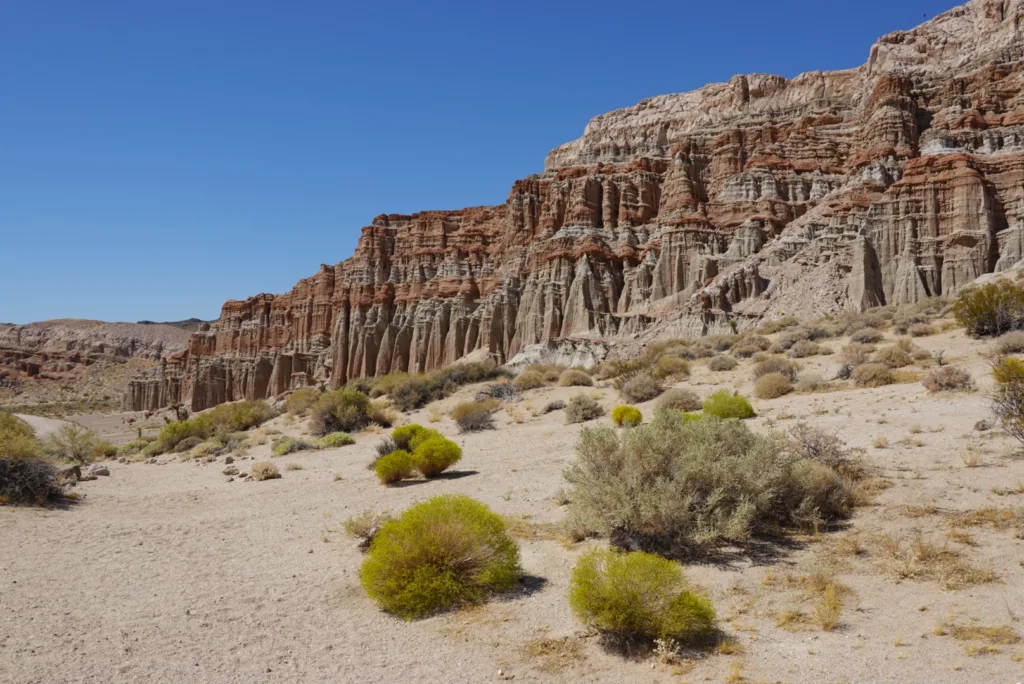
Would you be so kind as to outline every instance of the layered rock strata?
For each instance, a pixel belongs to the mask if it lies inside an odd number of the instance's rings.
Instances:
[[[550,152],[543,172],[516,182],[503,206],[378,217],[363,230],[354,256],[298,283],[290,293],[227,302],[217,323],[193,336],[186,351],[131,384],[125,407],[143,410],[182,400],[196,410],[229,400],[269,396],[307,384],[341,385],[350,377],[437,368],[471,354],[505,362],[526,347],[556,340],[559,346],[685,335],[741,328],[763,317],[791,313],[810,315],[917,301],[931,296],[954,293],[979,275],[1008,267],[1024,257],[1024,0],[973,0],[914,29],[885,35],[872,47],[866,65],[843,71],[806,73],[791,79],[762,74],[740,76],[687,93],[661,96],[592,119],[581,137]]]

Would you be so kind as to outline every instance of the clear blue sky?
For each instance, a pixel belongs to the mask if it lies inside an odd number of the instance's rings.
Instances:
[[[955,0],[861,0],[855,3],[814,0],[590,2],[440,3],[166,0],[153,2],[6,0],[0,11],[0,321],[25,322],[66,316],[112,320],[215,318],[224,299],[288,290],[297,280],[350,255],[361,228],[379,214],[502,203],[513,180],[541,170],[548,150],[579,135],[590,117],[654,95],[687,90],[754,70],[792,76],[805,70],[847,68],[863,63],[879,34],[911,27],[955,5]]]

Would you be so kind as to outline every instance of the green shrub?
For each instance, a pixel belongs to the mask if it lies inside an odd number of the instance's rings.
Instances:
[[[1003,357],[994,364],[992,373],[996,386],[990,398],[993,411],[1005,431],[1020,442],[1024,442],[1024,360],[1013,357]]]
[[[189,458],[203,458],[209,456],[214,456],[220,453],[224,448],[223,443],[218,440],[211,440],[200,443],[191,449],[188,455]]]
[[[525,391],[542,387],[546,385],[547,381],[544,375],[537,371],[529,370],[525,370],[517,376],[513,382],[516,389],[520,391]]]
[[[374,382],[372,395],[388,394],[397,408],[402,411],[411,411],[451,395],[460,386],[511,375],[508,371],[499,367],[491,361],[479,363],[458,363],[433,372],[416,374],[395,373],[380,377]]]
[[[792,392],[793,387],[789,379],[780,373],[769,373],[758,378],[754,385],[754,396],[761,399],[770,399],[783,396]]]
[[[570,579],[569,601],[572,611],[583,624],[608,636],[625,640],[670,640],[681,646],[707,641],[715,633],[716,615],[710,601],[694,592],[685,580],[681,566],[677,563],[651,554],[641,552],[623,553],[607,549],[595,549],[581,555]]]
[[[390,484],[411,477],[415,471],[415,465],[412,455],[404,449],[399,449],[377,459],[374,465],[374,472],[382,484]]]
[[[890,368],[882,363],[865,363],[854,368],[851,376],[855,383],[859,387],[878,387],[891,384],[895,382],[895,378]]]
[[[360,580],[367,593],[384,610],[407,619],[422,617],[439,610],[482,601],[491,593],[508,591],[518,586],[521,572],[518,547],[506,532],[503,519],[482,504],[464,496],[446,495],[433,498],[410,508],[396,519],[384,523],[374,537],[360,572]]]
[[[957,322],[964,327],[970,336],[996,336],[1012,330],[1024,328],[1024,286],[1003,279],[983,286],[965,289],[953,305],[952,310]]]
[[[305,415],[308,410],[315,404],[320,394],[316,388],[308,387],[295,390],[288,396],[285,404],[287,412],[293,415]]]
[[[914,359],[909,352],[895,345],[891,345],[880,349],[874,356],[874,362],[883,364],[890,368],[901,368],[912,364]]]
[[[158,439],[147,444],[140,453],[143,458],[150,458],[165,453],[169,448],[167,445]]]
[[[462,455],[461,448],[454,442],[442,437],[434,437],[424,441],[415,447],[412,457],[415,468],[425,477],[429,479],[437,476],[452,465],[460,460]]]
[[[827,465],[799,456],[785,438],[755,434],[741,422],[705,416],[698,420],[680,420],[675,412],[658,412],[652,422],[620,433],[609,427],[584,428],[576,444],[577,459],[564,475],[571,485],[572,516],[594,532],[610,536],[614,546],[671,554],[685,553],[717,546],[726,541],[745,541],[757,534],[777,534],[791,528],[810,529],[848,517],[855,502],[849,481]]]
[[[451,412],[451,416],[458,426],[461,432],[471,432],[494,428],[493,413],[499,408],[499,403],[496,399],[488,398],[481,401],[464,402],[456,406]]]
[[[355,439],[349,434],[345,432],[333,432],[319,438],[316,443],[318,449],[332,449],[355,444]]]
[[[642,423],[642,414],[640,410],[635,407],[626,405],[620,405],[615,408],[611,414],[611,418],[614,424],[620,426],[633,427]]]
[[[618,388],[623,397],[632,402],[642,402],[654,399],[660,395],[664,390],[660,381],[656,378],[643,372],[632,377],[620,384]]]
[[[396,428],[392,433],[391,438],[397,448],[410,451],[415,450],[422,442],[435,437],[444,437],[438,431],[415,424],[411,424]]]
[[[690,365],[686,360],[678,356],[669,355],[659,358],[655,363],[653,368],[650,372],[651,376],[658,379],[675,378],[684,377],[690,375]]]
[[[593,385],[593,380],[589,374],[583,371],[574,369],[570,369],[565,371],[559,376],[558,385],[562,387],[583,386],[589,387]]]
[[[666,409],[687,412],[701,410],[703,402],[694,391],[678,388],[674,388],[666,391],[659,399],[656,405],[656,409]]]
[[[373,403],[367,395],[354,389],[340,389],[322,394],[311,407],[310,429],[314,434],[323,435],[333,432],[358,432],[373,423],[389,428],[392,422],[380,407]]]
[[[763,376],[773,373],[778,373],[783,375],[792,382],[796,379],[799,370],[799,366],[793,362],[785,358],[777,356],[771,356],[759,362],[754,366],[753,377],[755,381]]]
[[[741,395],[731,393],[727,390],[721,389],[713,393],[703,402],[702,409],[708,415],[724,419],[731,418],[744,419],[754,417],[754,411],[749,401]]]
[[[301,451],[317,449],[317,445],[311,441],[304,439],[285,436],[277,439],[272,443],[271,453],[274,458]]]
[[[59,470],[44,454],[43,448],[30,425],[8,412],[0,411],[0,505],[17,504],[44,504],[51,498],[63,495],[63,489],[59,483]]]
[[[252,478],[258,481],[280,478],[280,474],[277,468],[273,463],[267,462],[257,462],[250,467],[250,474]]]
[[[174,449],[174,452],[179,453],[184,453],[188,452],[197,445],[201,444],[204,440],[199,437],[187,437],[178,442]]]
[[[55,459],[81,465],[91,462],[98,439],[94,432],[73,423],[65,423],[55,432],[50,434],[44,441],[43,445],[47,453]]]
[[[175,448],[179,442],[190,437],[206,440],[212,437],[250,429],[262,424],[274,416],[274,412],[264,400],[250,400],[221,404],[210,410],[194,416],[186,420],[170,423],[164,427],[157,440],[164,445],[164,450]]]
[[[90,460],[95,461],[99,461],[111,459],[117,457],[118,448],[107,440],[97,439],[93,445],[91,453]]]
[[[738,363],[733,357],[722,354],[719,354],[712,358],[709,363],[709,369],[716,372],[729,371],[735,369]]]
[[[581,394],[571,397],[565,407],[566,424],[586,422],[595,419],[604,415],[605,411],[596,400],[591,397]]]
[[[127,456],[137,454],[153,442],[142,439],[134,440],[118,447],[117,454],[119,456]]]

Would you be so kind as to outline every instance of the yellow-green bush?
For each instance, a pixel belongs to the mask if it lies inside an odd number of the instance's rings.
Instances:
[[[398,517],[383,524],[375,535],[360,571],[360,581],[367,593],[384,610],[407,619],[423,617],[437,611],[484,600],[492,593],[509,591],[518,585],[521,574],[518,547],[506,532],[504,521],[484,505],[465,496],[447,495],[432,498],[410,508]]]
[[[501,377],[508,377],[509,372],[490,361],[477,363],[458,363],[432,372],[416,374],[394,373],[376,379],[373,384],[372,395],[388,394],[397,408],[402,411],[411,411],[434,401],[442,399],[451,394],[460,386]]]
[[[194,416],[186,420],[170,423],[164,427],[158,438],[158,443],[163,445],[165,449],[172,449],[181,441],[190,437],[197,437],[203,440],[216,436],[247,430],[262,424],[274,416],[274,412],[264,400],[249,400],[237,402],[221,404],[206,412]],[[156,447],[151,446],[146,448],[154,452]]]
[[[626,405],[621,405],[612,410],[611,418],[614,424],[620,426],[633,427],[642,423],[642,412],[635,407]]]
[[[43,448],[36,437],[34,430],[27,423],[7,412],[0,411],[0,505],[11,504],[43,504],[52,497],[59,496],[64,492],[58,482],[58,469],[43,453]]]
[[[332,449],[354,444],[356,440],[348,433],[339,431],[330,433],[321,437],[317,440],[316,444],[319,449]]]
[[[565,371],[559,376],[558,385],[562,387],[579,386],[586,386],[588,387],[593,385],[593,380],[589,374],[581,370],[574,369],[570,369]]]
[[[323,435],[333,432],[358,432],[373,423],[390,428],[391,420],[382,409],[371,401],[367,395],[357,390],[345,388],[322,394],[311,407],[310,429],[314,434]]]
[[[421,426],[417,424],[411,424],[395,428],[392,432],[391,437],[397,449],[403,449],[411,452],[417,448],[422,442],[435,437],[444,437],[438,431]]]
[[[974,336],[989,336],[1000,335],[1006,332],[1024,328],[1024,285],[1004,279],[979,287],[973,287],[963,290],[951,309],[958,323],[966,328],[968,334]]]
[[[991,396],[992,407],[996,417],[1006,432],[1019,441],[1024,443],[1024,360],[1013,357],[1003,357],[994,364],[992,374],[997,384]]]
[[[424,477],[429,478],[437,477],[442,472],[461,459],[462,453],[461,448],[454,442],[442,437],[434,437],[424,441],[416,446],[412,455],[412,459],[415,467]]]
[[[705,414],[719,418],[725,419],[729,418],[746,419],[754,416],[754,411],[748,400],[741,395],[731,393],[727,390],[721,389],[708,396],[703,403],[702,408]]]
[[[686,581],[681,566],[677,563],[655,555],[641,552],[622,553],[607,549],[595,549],[581,555],[570,579],[569,602],[574,614],[584,624],[606,635],[622,639],[671,640],[682,646],[706,642],[715,632],[716,614],[709,600],[693,591]]]
[[[308,410],[314,405],[318,398],[320,393],[316,388],[308,387],[295,390],[287,397],[286,404],[286,408],[287,412],[293,415],[305,415]]]
[[[273,442],[271,452],[273,457],[279,457],[300,451],[317,449],[317,445],[312,441],[300,438],[284,436],[279,438]]]
[[[390,484],[411,477],[415,471],[415,465],[412,455],[404,449],[399,449],[377,459],[374,466],[375,473],[382,484]]]
[[[793,387],[789,379],[780,373],[769,373],[758,378],[754,385],[753,392],[756,397],[762,399],[767,399],[776,398],[792,392]]]

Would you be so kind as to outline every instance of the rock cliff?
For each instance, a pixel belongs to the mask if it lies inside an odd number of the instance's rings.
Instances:
[[[353,257],[327,266],[288,293],[227,302],[216,324],[193,335],[186,350],[132,383],[124,401],[127,408],[146,409],[181,400],[197,410],[228,400],[269,396],[314,382],[336,386],[355,376],[432,369],[474,352],[504,362],[526,347],[549,342],[642,340],[742,328],[766,316],[792,312],[815,316],[845,309],[914,302],[933,295],[953,293],[981,274],[1008,267],[1024,257],[1024,0],[973,0],[916,28],[885,35],[871,48],[866,65],[843,71],[806,73],[791,79],[765,74],[743,75],[687,93],[660,96],[592,119],[581,137],[550,152],[543,172],[515,182],[503,206],[378,217],[363,231]]]

